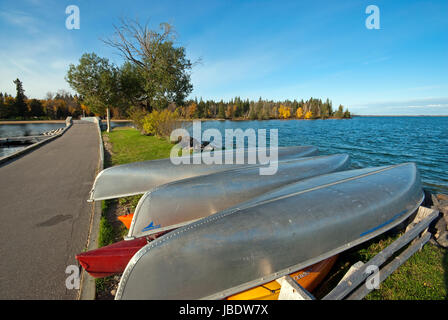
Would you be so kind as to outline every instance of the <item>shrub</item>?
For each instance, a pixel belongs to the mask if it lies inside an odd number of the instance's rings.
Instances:
[[[305,115],[304,119],[313,119],[314,115],[313,115],[312,111],[307,111]]]
[[[174,129],[178,128],[182,126],[182,121],[179,121],[179,116],[177,111],[172,112],[166,109],[165,110],[159,111],[155,110],[149,114],[144,117],[143,124],[143,129],[146,134],[153,135],[160,137],[169,137]]]
[[[145,109],[136,107],[131,107],[129,111],[128,110],[128,114],[130,118],[133,122],[136,129],[139,130],[142,134],[146,133],[144,131],[143,125],[145,117],[149,114]]]

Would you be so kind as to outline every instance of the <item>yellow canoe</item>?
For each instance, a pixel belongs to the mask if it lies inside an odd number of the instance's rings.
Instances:
[[[337,259],[337,255],[310,266],[304,269],[289,275],[292,278],[299,284],[308,291],[312,291],[320,284],[331,269]],[[275,280],[270,282],[231,296],[226,299],[228,300],[278,300],[281,287],[279,283]]]

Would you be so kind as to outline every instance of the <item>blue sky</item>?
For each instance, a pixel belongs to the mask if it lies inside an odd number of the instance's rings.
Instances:
[[[448,1],[361,1],[249,1],[210,0],[202,1],[129,1],[0,0],[0,91],[14,94],[14,78],[20,78],[29,97],[43,98],[48,91],[71,90],[64,79],[69,63],[76,63],[84,52],[95,52],[120,65],[123,59],[99,40],[113,35],[113,23],[118,24],[121,17],[136,18],[156,29],[161,21],[173,24],[178,34],[178,43],[186,47],[188,56],[193,62],[201,58],[202,63],[195,66],[191,76],[194,87],[191,97],[198,97],[227,100],[236,96],[256,100],[260,97],[276,100],[313,97],[330,98],[335,106],[342,104],[357,114],[448,114]],[[65,10],[68,5],[77,5],[80,10],[80,30],[68,30],[65,26],[66,15]],[[366,29],[365,21],[369,15],[365,13],[367,5],[376,5],[380,11],[380,30]]]

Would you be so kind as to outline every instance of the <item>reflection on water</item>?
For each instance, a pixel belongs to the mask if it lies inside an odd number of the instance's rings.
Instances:
[[[134,127],[134,125],[132,121],[118,121],[120,122],[111,121],[111,127],[112,129],[118,127]],[[106,127],[107,125],[106,121],[102,122],[102,125]]]
[[[0,147],[0,158],[11,154],[22,149],[23,149],[28,146],[11,146],[9,147]]]
[[[39,135],[45,132],[50,131],[56,129],[65,127],[65,123],[29,123],[25,124],[0,124],[0,138],[12,137],[23,136],[30,136]]]

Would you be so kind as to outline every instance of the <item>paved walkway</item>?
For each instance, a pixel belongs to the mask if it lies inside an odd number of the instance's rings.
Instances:
[[[93,123],[78,121],[60,137],[11,162],[0,167],[0,299],[76,299],[78,290],[67,290],[65,283],[67,276],[65,272],[68,265],[76,265],[75,254],[81,252],[86,245],[92,205],[86,201],[95,177],[99,155],[98,146],[99,142],[97,128]]]

